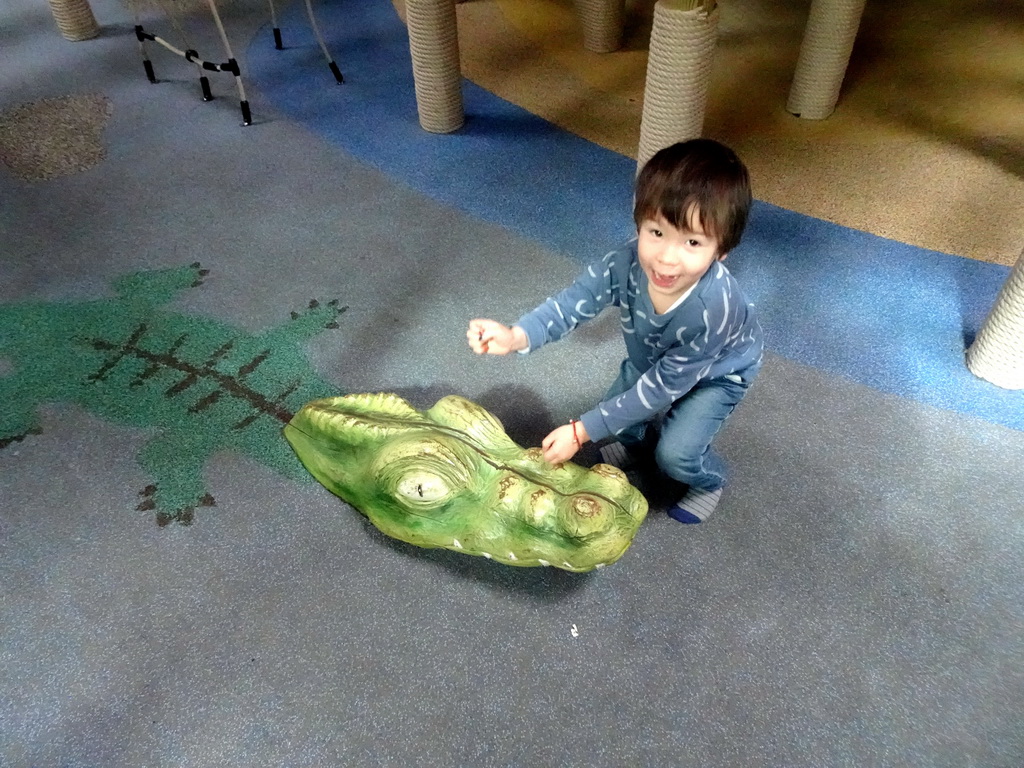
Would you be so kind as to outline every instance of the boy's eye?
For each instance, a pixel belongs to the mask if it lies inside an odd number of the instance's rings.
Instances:
[[[653,228],[650,230],[652,235],[656,237],[661,237],[663,233],[662,233],[661,229]]]
[[[689,241],[688,239],[688,244],[692,247],[698,247],[701,245],[700,241],[694,239],[690,239]]]

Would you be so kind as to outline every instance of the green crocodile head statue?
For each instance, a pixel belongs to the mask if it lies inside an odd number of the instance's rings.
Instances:
[[[420,547],[452,549],[518,566],[552,566],[581,573],[610,564],[622,556],[647,513],[647,502],[619,469],[601,463],[589,470],[571,462],[555,467],[543,460],[539,449],[523,449],[507,436],[500,422],[485,409],[459,396],[444,397],[423,413],[393,394],[358,394],[315,400],[302,407],[283,430],[302,463],[320,483],[357,509],[385,534]]]

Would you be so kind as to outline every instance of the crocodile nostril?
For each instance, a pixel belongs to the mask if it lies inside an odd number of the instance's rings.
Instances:
[[[596,499],[586,496],[578,496],[573,499],[572,506],[572,510],[577,516],[585,518],[591,518],[601,513],[601,505]]]

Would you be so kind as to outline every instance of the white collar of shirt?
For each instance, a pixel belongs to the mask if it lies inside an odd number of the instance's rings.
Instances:
[[[665,312],[658,314],[664,315],[674,311],[693,291],[697,285],[695,282],[691,287],[684,292]]]

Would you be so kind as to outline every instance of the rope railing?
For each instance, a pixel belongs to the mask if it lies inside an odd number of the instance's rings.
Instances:
[[[305,10],[315,38],[328,63],[328,65],[336,80],[341,85],[344,81],[342,74],[327,46],[313,12],[310,0],[304,0]],[[278,23],[274,0],[268,0],[271,17],[272,30],[276,49],[283,50],[283,40],[281,30]]]
[[[226,72],[233,75],[238,94],[243,121],[243,125],[251,125],[252,121],[250,106],[247,100],[239,66],[232,50],[214,0],[207,0],[207,5],[213,17],[227,54],[227,61],[222,63],[213,62],[201,57],[196,50],[189,48],[179,48],[158,35],[148,32],[140,22],[138,8],[132,3],[133,11],[135,15],[135,32],[147,77],[151,83],[158,83],[146,46],[147,41],[155,42],[167,50],[195,64],[199,72],[199,79],[204,102],[212,100],[213,96],[205,71]]]
[[[174,45],[167,40],[146,30],[140,22],[139,13],[140,0],[127,0],[135,16],[135,32],[147,77],[151,83],[158,83],[146,46],[146,41],[154,42],[197,66],[203,101],[209,101],[214,98],[205,71],[226,72],[233,75],[238,95],[244,125],[251,125],[252,118],[239,65],[235,57],[223,23],[214,0],[196,0],[196,2],[205,4],[212,16],[228,59],[221,63],[206,60],[193,48]],[[342,73],[330,53],[314,16],[310,0],[304,0],[306,12],[318,44],[327,60],[330,69],[339,84],[344,82]],[[276,49],[283,49],[281,36],[273,0],[269,0]],[[164,5],[165,14],[170,18],[179,34],[184,35],[183,27],[177,20],[178,6],[173,3]]]

